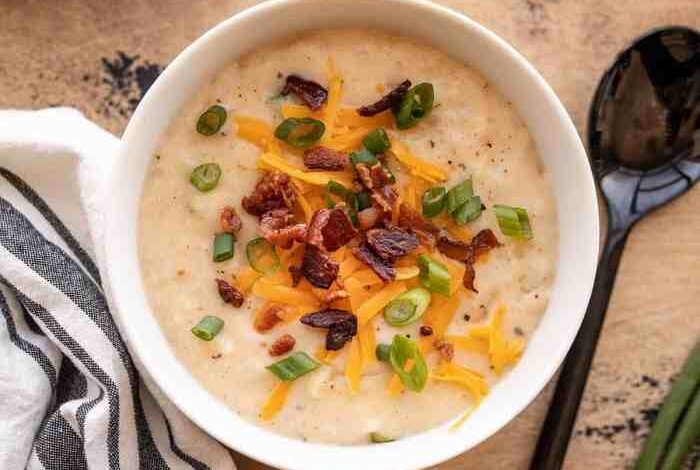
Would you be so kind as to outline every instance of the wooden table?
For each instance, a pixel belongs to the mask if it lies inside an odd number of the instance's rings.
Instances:
[[[700,293],[700,187],[656,213],[636,227],[628,242],[598,352],[565,466],[566,470],[619,469],[632,464],[670,380],[694,342],[700,337],[700,315],[697,305]],[[0,13],[0,107],[33,108],[62,105],[75,106],[108,130],[120,135],[140,96],[159,71],[184,47],[212,25],[257,1],[253,0],[1,0]],[[682,24],[700,28],[700,0],[444,0],[440,2],[463,12],[500,34],[531,60],[557,92],[583,132],[588,105],[599,76],[621,48],[645,30],[663,25]],[[538,399],[506,428],[474,450],[440,466],[439,470],[476,469],[526,469],[535,443],[552,389],[551,385]],[[240,457],[237,461],[241,470],[268,468]]]

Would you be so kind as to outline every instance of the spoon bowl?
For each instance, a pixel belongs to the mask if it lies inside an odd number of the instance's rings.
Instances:
[[[564,364],[531,464],[531,470],[559,470],[562,466],[602,326],[626,239],[632,226],[648,213],[685,193],[700,177],[700,33],[684,27],[670,27],[653,31],[639,38],[617,58],[601,79],[592,102],[588,126],[589,157],[599,188],[607,202],[608,224],[606,241],[599,261],[593,292],[581,328]]]

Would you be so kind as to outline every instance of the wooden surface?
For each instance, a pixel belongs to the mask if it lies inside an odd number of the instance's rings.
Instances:
[[[566,470],[602,470],[627,468],[632,464],[658,405],[691,345],[700,337],[700,261],[700,187],[640,223],[631,235],[625,252],[604,331],[565,466]],[[133,108],[152,78],[186,45],[216,23],[256,1],[252,0],[0,0],[0,107],[38,108],[58,105],[75,106],[110,131],[120,135]],[[530,59],[558,93],[582,132],[588,105],[599,76],[621,48],[647,29],[676,23],[700,28],[700,0],[441,0],[443,4],[460,10],[500,34]],[[526,469],[545,411],[552,384],[531,406],[503,430],[476,449],[440,466],[437,470],[478,469]],[[237,458],[240,470],[268,468],[243,458]]]

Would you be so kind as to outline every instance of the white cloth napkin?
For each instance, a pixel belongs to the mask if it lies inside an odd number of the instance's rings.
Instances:
[[[87,120],[75,109],[59,108],[38,111],[0,111],[0,324],[0,470],[38,469],[45,470],[152,470],[161,469],[232,470],[236,468],[227,450],[191,423],[150,383],[144,387],[145,376],[140,376],[112,318],[100,281],[103,203],[107,195],[107,183],[119,140]]]

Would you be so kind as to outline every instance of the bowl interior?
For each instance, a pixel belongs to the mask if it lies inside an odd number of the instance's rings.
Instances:
[[[579,327],[591,292],[598,248],[598,215],[594,184],[583,147],[568,114],[544,80],[513,48],[489,31],[464,16],[422,0],[274,0],[249,9],[213,28],[179,55],[153,85],[137,109],[124,135],[122,153],[114,172],[106,241],[107,278],[119,322],[133,353],[163,391],[193,421],[223,443],[258,460],[284,469],[311,470],[374,468],[403,470],[428,467],[469,449],[500,429],[534,399],[558,368]],[[196,89],[231,60],[266,43],[308,29],[342,26],[380,28],[422,40],[479,70],[514,106],[527,124],[544,163],[552,175],[560,228],[559,260],[550,303],[519,364],[499,382],[470,419],[458,431],[450,432],[447,425],[387,445],[347,447],[305,443],[277,435],[243,420],[203,389],[176,359],[149,308],[142,285],[137,253],[137,217],[143,181],[159,136]]]

